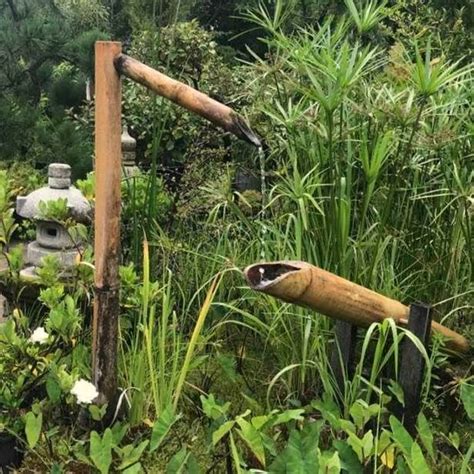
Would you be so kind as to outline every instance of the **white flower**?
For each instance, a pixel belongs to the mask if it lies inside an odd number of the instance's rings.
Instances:
[[[82,379],[77,380],[71,390],[71,394],[75,395],[77,398],[77,404],[84,403],[90,404],[99,394],[94,385],[86,380]]]
[[[42,344],[46,342],[49,336],[48,334],[43,327],[37,327],[32,334],[29,339],[30,342]]]

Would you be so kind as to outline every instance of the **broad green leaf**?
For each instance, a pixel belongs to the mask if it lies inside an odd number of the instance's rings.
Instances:
[[[333,445],[338,451],[341,464],[341,468],[351,474],[363,474],[363,466],[359,460],[356,454],[349,444],[346,441],[338,440],[333,441]]]
[[[186,463],[190,453],[187,452],[186,448],[183,448],[177,452],[171,459],[168,464],[166,468],[166,474],[183,474],[185,471]]]
[[[414,442],[411,449],[411,458],[409,463],[411,468],[412,472],[418,474],[433,474],[427,463],[424,457],[424,455],[418,443]]]
[[[313,474],[319,472],[319,465],[317,444],[312,443],[309,439],[304,440],[301,433],[296,430],[292,430],[287,446],[274,461],[270,467],[268,473],[271,474]]]
[[[347,443],[351,446],[353,450],[356,454],[361,464],[364,460],[363,444],[361,439],[354,433],[350,432],[348,432],[348,436]]]
[[[54,376],[50,374],[46,380],[46,389],[49,399],[54,403],[58,402],[61,396],[61,389],[59,384]]]
[[[270,420],[272,425],[273,425],[273,421],[275,418],[275,414],[276,413],[272,412],[269,414],[252,417],[251,419],[251,423],[254,428],[258,430],[262,430],[262,429],[266,424],[270,424]]]
[[[112,461],[112,449],[113,437],[111,429],[107,427],[102,437],[96,432],[92,431],[90,435],[90,457],[94,463],[95,467],[103,474],[108,474]]]
[[[303,415],[305,411],[304,409],[292,409],[290,410],[286,410],[278,415],[273,423],[272,422],[273,426],[280,424],[288,423],[290,421],[296,420],[298,421],[303,420]]]
[[[60,465],[54,463],[50,470],[50,473],[48,474],[62,474],[63,472],[63,471]]]
[[[25,433],[29,448],[32,449],[35,447],[39,439],[41,433],[42,423],[42,415],[41,411],[37,416],[31,411],[26,414],[25,419]]]
[[[388,387],[390,391],[395,397],[398,402],[403,406],[404,406],[404,393],[402,388],[400,384],[395,381],[391,380]]]
[[[428,452],[431,458],[434,459],[435,455],[434,456],[433,441],[433,434],[431,430],[428,422],[424,414],[420,412],[417,421],[417,430],[421,441],[423,445]]]
[[[244,419],[239,417],[237,420],[240,430],[236,430],[240,436],[261,464],[261,465],[265,467],[265,451],[261,434],[259,433],[251,423]]]
[[[175,454],[169,462],[166,469],[166,474],[200,474],[201,470],[193,453],[187,451],[185,447]]]
[[[144,472],[143,468],[141,464],[142,463],[136,463],[122,471],[122,474],[140,474]]]
[[[148,440],[143,440],[138,446],[130,445],[132,449],[131,449],[127,455],[123,457],[122,462],[117,469],[122,470],[138,462],[147,446],[149,442]]]
[[[358,429],[362,429],[366,422],[369,416],[368,411],[368,405],[365,401],[361,400],[356,400],[350,408],[350,414],[355,424]]]
[[[319,458],[320,465],[319,468],[319,472],[323,474],[339,474],[341,471],[341,464],[339,456],[337,451],[332,453],[327,451],[321,454]]]
[[[347,433],[355,433],[356,431],[356,429],[355,424],[348,420],[341,419],[339,423],[340,423],[340,427]]]
[[[169,432],[174,423],[180,418],[180,415],[175,415],[173,408],[170,404],[167,408],[165,408],[158,418],[154,423],[151,438],[149,452],[154,452],[162,443],[165,438]]]
[[[127,432],[130,426],[126,423],[122,423],[118,422],[111,427],[112,435],[112,443],[113,447],[115,446],[119,446],[121,443]],[[104,404],[101,409],[105,415],[105,413],[108,404]]]
[[[367,459],[369,458],[372,452],[374,445],[374,437],[371,429],[369,431],[365,433],[363,438],[362,439],[362,446],[364,458]]]
[[[214,394],[209,394],[207,397],[203,396],[200,397],[204,413],[211,419],[214,420],[226,415],[230,407],[230,402],[226,402],[225,404],[219,404],[215,399]]]
[[[326,398],[328,399],[318,400],[311,403],[312,407],[321,412],[321,414],[326,421],[336,430],[340,430],[340,411],[338,406],[332,399]]]
[[[470,419],[474,421],[474,385],[463,382],[460,388],[460,397],[467,414]]]
[[[107,408],[107,404],[102,405],[100,406],[92,404],[88,406],[88,408],[89,412],[93,420],[98,421],[100,421],[105,415]],[[116,443],[114,444],[118,444],[120,443]]]
[[[458,432],[453,432],[448,434],[448,438],[452,444],[456,449],[459,449],[460,445],[460,437]]]
[[[236,472],[236,474],[243,474],[243,472],[240,463],[240,458],[235,442],[235,441],[233,436],[231,432],[229,438],[230,438],[231,452],[234,465]]]
[[[232,429],[235,424],[235,421],[231,420],[226,422],[219,426],[219,428],[212,433],[212,442],[214,446]]]
[[[392,446],[387,447],[381,454],[380,458],[383,465],[387,467],[389,470],[393,469],[395,461],[395,449],[394,445],[390,445]]]
[[[408,459],[410,457],[411,449],[413,444],[413,440],[411,436],[403,426],[399,420],[394,416],[390,416],[389,421],[391,427],[392,433],[392,438],[397,444]]]

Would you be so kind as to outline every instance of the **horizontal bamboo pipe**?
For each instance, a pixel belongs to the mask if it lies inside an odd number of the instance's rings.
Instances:
[[[305,262],[288,261],[250,265],[243,271],[250,287],[255,290],[268,294],[287,302],[308,307],[332,318],[343,320],[358,326],[368,326],[374,322],[380,322],[385,319],[392,318],[399,324],[407,324],[409,315],[409,308],[398,301],[389,298]],[[448,339],[448,347],[456,352],[467,353],[470,348],[468,341],[461,335],[434,321],[431,328]]]
[[[114,61],[116,70],[121,74],[145,86],[160,95],[219,126],[257,147],[261,147],[261,142],[246,122],[244,118],[235,112],[229,107],[211,98],[205,94],[154,69],[124,54],[119,54]]]

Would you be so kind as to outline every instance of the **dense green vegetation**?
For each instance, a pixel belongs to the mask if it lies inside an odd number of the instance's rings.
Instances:
[[[249,291],[242,277],[242,267],[261,260],[305,260],[403,302],[424,301],[435,306],[435,318],[473,341],[473,248],[473,125],[472,6],[471,2],[318,0],[181,0],[0,0],[0,166],[0,240],[7,269],[1,274],[1,288],[9,293],[10,312],[0,327],[0,441],[13,438],[25,453],[24,472],[308,473],[369,472],[472,472],[474,403],[472,357],[450,358],[442,338],[434,336],[430,352],[418,345],[427,363],[417,435],[411,436],[390,412],[394,401],[404,402],[398,380],[397,353],[408,333],[388,320],[361,332],[354,375],[346,376],[341,390],[328,364],[333,340],[332,319]],[[246,116],[263,141],[263,154],[132,82],[124,81],[123,118],[136,140],[140,175],[123,179],[119,400],[112,408],[94,405],[93,387],[76,382],[90,379],[91,300],[93,295],[93,231],[73,222],[59,205],[48,208],[49,215],[88,241],[70,281],[65,285],[56,260],[47,257],[38,273],[39,283],[32,291],[19,279],[23,251],[14,243],[32,236],[32,227],[14,215],[14,200],[42,184],[47,162],[70,163],[79,188],[94,202],[93,133],[93,45],[97,38],[123,40],[125,52],[233,107]]]

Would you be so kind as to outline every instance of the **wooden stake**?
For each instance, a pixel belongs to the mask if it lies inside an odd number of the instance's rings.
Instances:
[[[345,380],[352,379],[354,372],[354,362],[357,340],[357,326],[344,321],[337,320],[334,327],[335,340],[331,352],[330,363],[333,374],[341,395],[341,402],[344,398]]]
[[[95,206],[95,292],[93,322],[93,382],[99,392],[99,404],[113,400],[117,389],[117,350],[119,307],[119,275],[121,186],[121,84],[119,75],[114,66],[114,58],[121,53],[121,43],[117,42],[100,41],[95,44],[95,162],[96,169]]]
[[[416,432],[416,423],[418,415],[420,411],[421,397],[425,366],[425,361],[421,353],[411,340],[405,337],[402,343],[399,371],[399,381],[404,393],[404,406],[396,405],[395,412],[399,418],[403,420],[403,423],[408,432],[414,436]],[[422,343],[427,349],[429,344],[430,334],[432,319],[432,307],[418,303],[410,306],[410,312],[408,324],[408,328]]]

